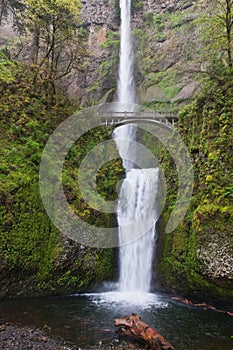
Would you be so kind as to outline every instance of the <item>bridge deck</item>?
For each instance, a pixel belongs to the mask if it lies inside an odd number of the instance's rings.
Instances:
[[[165,124],[173,124],[178,120],[177,116],[178,115],[173,112],[156,112],[151,111],[153,112],[108,112],[100,113],[99,116],[102,122],[102,124],[108,125],[112,125],[119,124],[125,121],[136,120],[150,120]]]

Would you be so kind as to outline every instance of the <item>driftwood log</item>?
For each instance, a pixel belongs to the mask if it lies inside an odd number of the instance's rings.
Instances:
[[[141,317],[138,315],[133,313],[133,314],[124,317],[120,319],[115,319],[115,326],[120,326],[120,333],[124,335],[129,336],[137,340],[144,340],[149,347],[153,350],[172,350],[175,348],[167,341],[166,341],[164,337],[141,320]]]
[[[190,300],[186,298],[183,299],[179,297],[172,297],[173,300],[176,300],[181,302],[187,305],[193,306],[196,307],[202,307],[204,311],[205,310],[211,309],[212,310],[219,313],[223,313],[228,315],[232,317],[233,317],[233,312],[231,311],[224,310],[218,309],[215,307],[211,305],[206,304],[205,302],[199,303],[194,303]]]

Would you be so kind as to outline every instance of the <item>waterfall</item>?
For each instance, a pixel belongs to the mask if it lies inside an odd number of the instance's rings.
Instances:
[[[113,135],[126,170],[126,178],[123,182],[121,188],[117,211],[117,215],[119,230],[119,243],[120,247],[119,258],[120,267],[119,292],[149,292],[150,288],[152,264],[156,238],[155,230],[156,216],[156,198],[158,179],[158,169],[135,169],[135,163],[137,163],[135,145],[137,126],[132,124],[116,128]],[[131,0],[120,0],[121,14],[121,39],[118,90],[118,99],[120,111],[133,111],[136,96],[135,92],[133,51],[131,37],[131,23],[130,19],[131,11]]]
[[[119,239],[120,247],[120,270],[119,289],[123,292],[134,291],[145,292],[149,292],[151,281],[151,272],[154,248],[155,248],[155,234],[156,212],[156,194],[158,179],[158,169],[145,169],[143,170],[133,169],[128,172],[125,180],[122,185],[118,207]]]
[[[119,77],[117,89],[117,93],[119,105],[119,111],[123,111],[134,112],[134,105],[136,98],[134,76],[134,68],[133,47],[131,37],[131,0],[120,0],[121,15],[120,42],[120,52],[119,73]],[[136,132],[137,128],[136,125],[130,124],[116,128],[113,135],[123,162],[124,168],[129,169],[133,167],[133,163],[129,159],[133,158],[134,152],[132,148],[132,144],[128,144],[124,143],[122,147],[121,143],[123,142],[120,140],[136,140]]]
[[[136,96],[135,91],[134,74],[134,70],[133,49],[131,37],[131,0],[120,0],[121,14],[121,20],[120,39],[121,37],[120,46],[120,56],[119,71],[118,92],[117,90],[118,96],[118,101],[122,104],[131,104],[135,103]]]

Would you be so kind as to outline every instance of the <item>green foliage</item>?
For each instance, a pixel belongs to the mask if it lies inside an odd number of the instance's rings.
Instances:
[[[195,183],[193,196],[189,210],[181,225],[170,235],[163,235],[163,241],[164,251],[160,261],[160,272],[169,282],[170,286],[182,290],[186,293],[198,293],[227,298],[232,297],[230,283],[226,278],[221,281],[205,275],[205,269],[197,256],[197,249],[208,245],[214,235],[219,237],[222,242],[230,242],[232,235],[233,217],[232,196],[233,152],[232,143],[233,135],[232,114],[233,103],[232,72],[230,68],[225,68],[221,65],[212,66],[212,75],[206,82],[200,94],[191,104],[186,106],[179,114],[178,128],[182,137],[188,148],[193,160],[195,176]],[[170,157],[162,153],[159,159],[164,160],[166,165],[163,169],[170,188],[167,198],[167,208],[163,214],[166,223],[177,191],[172,187],[172,180],[169,168]]]
[[[121,11],[120,10],[120,4],[119,0],[114,0],[114,11],[115,17],[118,17],[119,19]]]
[[[13,61],[13,62],[8,59],[4,54],[0,52],[0,81],[8,83],[14,80],[14,69],[17,65],[17,63]]]
[[[93,85],[88,87],[87,90],[89,92],[95,91],[99,89],[99,83],[96,81]]]
[[[108,48],[112,50],[112,49],[114,50],[119,49],[120,44],[120,40],[119,33],[118,33],[111,31],[107,31],[106,40],[107,41],[103,42],[101,46],[103,49]]]
[[[153,21],[155,25],[158,32],[161,32],[165,30],[165,23],[164,16],[159,14],[155,16],[154,17],[154,21]]]
[[[32,31],[37,27],[45,38],[45,35],[49,33],[47,26],[51,26],[50,30],[51,29],[57,31],[59,34],[59,36],[70,34],[72,35],[74,28],[74,23],[79,23],[79,18],[81,5],[79,0],[56,0],[52,2],[47,0],[43,0],[39,2],[35,0],[26,0],[25,5],[26,10],[24,14],[24,22],[27,27]]]
[[[154,16],[153,12],[145,12],[144,15],[144,24],[148,26],[153,24],[154,22]]]
[[[178,57],[175,53],[182,52],[182,60],[192,61],[197,55],[198,48],[194,44],[194,38],[192,34],[196,29],[193,22],[194,16],[190,16],[186,9],[181,11],[166,11],[162,13],[154,15],[152,12],[146,12],[144,15],[143,27],[135,29],[133,31],[135,50],[136,74],[138,81],[140,81],[147,86],[159,83],[162,90],[165,89],[165,94],[168,99],[172,99],[180,90],[180,71],[174,63]],[[169,44],[165,45],[160,45],[157,43],[167,41],[169,40]],[[154,80],[150,78],[154,75]],[[174,74],[170,74],[172,70]]]
[[[196,232],[201,233],[202,233],[203,228],[205,228],[209,230],[214,230],[218,227],[220,233],[224,233],[224,230],[227,231],[227,226],[232,225],[233,223],[233,205],[224,207],[214,204],[216,203],[212,203],[210,204],[205,204],[201,205],[196,209],[193,221],[193,226],[195,226],[195,228]],[[212,225],[210,227],[209,224],[210,221],[212,221]],[[216,225],[214,228],[214,224]]]
[[[52,224],[44,209],[40,196],[39,185],[39,169],[41,154],[49,136],[57,125],[64,119],[72,114],[76,107],[69,102],[66,96],[59,94],[59,98],[54,106],[50,106],[43,83],[33,83],[33,72],[21,64],[9,62],[3,57],[6,62],[10,78],[1,75],[0,97],[0,127],[1,131],[0,140],[1,155],[0,176],[0,262],[3,267],[0,272],[1,283],[0,296],[6,295],[5,284],[9,285],[8,291],[9,295],[41,295],[45,294],[75,292],[97,283],[111,275],[110,262],[112,254],[112,250],[95,250],[94,253],[99,255],[92,267],[88,262],[85,266],[85,261],[91,262],[86,255],[92,258],[93,252],[86,249],[81,249],[78,244],[70,242],[67,249],[68,239],[64,243],[59,232]],[[67,197],[71,196],[71,206],[75,202],[75,211],[82,216],[87,208],[82,209],[83,197],[76,197],[76,174],[77,165],[74,158],[82,159],[85,155],[98,141],[103,140],[111,134],[104,128],[99,131],[92,130],[92,134],[79,141],[68,156],[69,160],[64,170],[64,182],[70,186],[66,191]],[[100,170],[99,192],[109,191],[110,196],[114,195],[114,183],[107,183]],[[98,220],[106,227],[110,222],[111,218],[102,218]],[[114,173],[111,167],[103,170],[109,172],[109,177]],[[118,173],[122,172],[122,165],[118,162]],[[92,221],[95,221],[98,213],[92,213]],[[114,174],[116,182],[117,174]]]
[[[51,97],[50,103],[53,103],[53,96],[56,95],[57,86],[57,82],[73,71],[78,71],[83,68],[85,61],[84,59],[86,52],[84,41],[86,35],[85,30],[78,28],[80,21],[80,15],[81,5],[80,0],[56,0],[52,2],[47,0],[38,1],[32,0],[26,0],[24,4],[25,8],[21,16],[21,20],[24,31],[31,31],[32,37],[30,55],[31,62],[35,64],[34,69],[34,81],[42,78],[47,88],[47,92]],[[82,59],[79,58],[82,54]]]
[[[108,77],[112,77],[111,81],[116,82],[117,80],[117,70],[119,58],[119,52],[120,42],[119,33],[114,32],[109,30],[106,37],[106,41],[101,44],[103,45],[101,45],[103,49],[107,50],[108,54],[105,60],[102,60],[102,61],[98,69],[100,75],[100,79],[102,79],[108,76]]]
[[[189,127],[183,131],[184,137],[188,134],[188,128],[199,132],[194,134],[194,138],[187,139],[190,149],[195,155],[195,157],[201,156],[205,164],[204,168],[197,162],[199,180],[202,184],[203,195],[210,200],[217,200],[227,204],[227,198],[223,198],[223,193],[229,193],[229,184],[233,182],[231,177],[232,171],[232,145],[230,141],[232,134],[232,126],[230,120],[232,113],[232,86],[229,85],[231,81],[231,74],[228,69],[218,73],[214,82],[211,78],[206,87],[194,103],[181,114],[181,124],[185,124]],[[189,118],[192,114],[192,119]]]
[[[95,257],[97,265],[96,274],[98,278],[99,281],[101,281],[107,278],[112,278],[112,268],[114,264],[113,258],[114,258],[113,250],[109,249],[104,249],[101,255],[97,254],[96,255]]]
[[[57,105],[52,111],[47,110],[45,102],[46,97],[42,92],[42,86],[36,85],[32,90],[32,75],[24,66],[12,62],[7,65],[11,76],[10,80],[2,77],[0,107],[1,118],[0,122],[1,134],[0,140],[1,152],[0,199],[0,226],[1,234],[0,239],[1,261],[10,275],[18,274],[19,282],[27,276],[42,282],[47,277],[52,268],[52,264],[56,247],[56,238],[58,234],[44,211],[39,192],[38,173],[41,153],[48,136],[54,125],[58,123],[57,114],[62,108],[64,113],[67,105],[66,113],[71,111],[66,102],[63,107]]]
[[[148,108],[159,112],[162,111],[160,112],[166,111],[175,112],[179,113],[177,112],[181,109],[180,108],[179,102],[163,101],[150,101],[152,102],[148,102],[142,103],[142,105]]]
[[[169,26],[172,30],[173,29],[177,28],[183,25],[184,23],[183,19],[184,17],[184,16],[181,11],[179,13],[179,11],[175,13],[171,13],[167,14],[167,20],[169,24]]]
[[[133,0],[132,3],[132,10],[138,11],[142,9],[143,7],[143,1],[139,0]]]
[[[233,61],[232,52],[233,46],[233,4],[231,0],[216,0],[212,1],[200,1],[199,5],[200,17],[198,18],[197,23],[202,29],[203,53],[203,59],[208,62],[211,61],[217,62],[221,61],[223,65],[228,65],[226,66],[232,67]]]
[[[28,184],[20,187],[14,196],[10,195],[6,200],[8,201],[8,212],[7,219],[4,223],[1,221],[1,249],[5,262],[6,266],[9,266],[10,270],[15,270],[29,274],[38,274],[39,278],[45,278],[51,269],[53,254],[55,247],[55,239],[57,234],[56,230],[51,229],[51,224],[49,219],[44,212],[39,193],[38,182],[33,182],[33,179],[28,177]]]
[[[124,172],[121,159],[111,161],[104,164],[99,171],[96,177],[96,181],[97,189],[98,191],[105,200],[113,201],[117,199],[118,198],[118,194],[116,191],[118,182],[123,178],[124,174]]]
[[[148,80],[147,86],[156,85],[164,92],[166,96],[169,100],[173,98],[180,90],[180,86],[179,88],[176,84],[178,79],[177,78],[177,73],[174,69],[170,68],[165,71],[160,72],[152,74],[150,76]]]
[[[85,221],[92,225],[96,225],[98,227],[103,227],[112,226],[115,221],[115,216],[112,214],[102,213],[96,209],[94,209],[83,200],[83,196],[78,185],[78,180],[81,175],[79,171],[79,167],[83,159],[91,149],[100,143],[108,139],[111,139],[111,129],[109,130],[105,127],[100,127],[93,129],[81,137],[71,149],[67,156],[67,159],[63,168],[63,184],[66,190],[68,200],[74,211]],[[117,198],[116,185],[124,176],[124,170],[120,159],[116,159],[102,165],[97,174],[92,174],[92,166],[90,163],[90,168],[86,167],[86,171],[84,175],[86,180],[87,173],[91,178],[93,184],[96,184],[97,192],[95,194],[95,188],[91,188],[89,183],[89,195],[93,204],[94,204],[95,208],[99,208],[103,200],[114,200]]]

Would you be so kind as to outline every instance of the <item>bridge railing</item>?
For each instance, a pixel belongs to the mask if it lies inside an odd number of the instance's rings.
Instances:
[[[127,120],[133,120],[137,119],[142,120],[155,120],[161,123],[165,124],[170,123],[175,124],[173,123],[179,119],[177,119],[177,115],[173,112],[158,112],[154,111],[150,112],[138,112],[130,112],[126,111],[124,112],[107,112],[99,113],[99,117],[106,125],[111,124],[118,124],[122,121]]]

